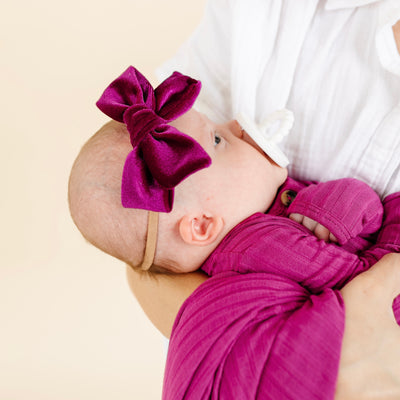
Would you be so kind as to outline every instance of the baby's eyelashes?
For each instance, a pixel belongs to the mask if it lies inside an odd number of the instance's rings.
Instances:
[[[221,135],[217,132],[215,132],[214,135],[214,146],[216,146],[221,143],[222,139]]]

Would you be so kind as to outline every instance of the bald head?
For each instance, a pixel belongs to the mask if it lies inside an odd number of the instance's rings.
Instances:
[[[69,203],[71,215],[76,225],[84,237],[94,245],[109,254],[133,265],[137,265],[141,260],[143,253],[147,211],[124,208],[121,204],[121,181],[123,168],[126,157],[132,149],[127,130],[123,124],[112,121],[102,127],[82,148],[71,170],[68,192]]]

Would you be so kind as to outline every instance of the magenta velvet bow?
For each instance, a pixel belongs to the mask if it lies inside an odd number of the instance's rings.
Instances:
[[[191,174],[210,165],[212,160],[197,141],[168,124],[189,110],[195,101],[201,89],[201,83],[176,71],[158,86],[155,90],[144,76],[134,67],[129,67],[125,72],[108,86],[97,103],[98,108],[114,120],[125,123],[129,132],[133,149],[126,158],[122,177],[121,194],[122,205],[127,208],[136,208],[168,213],[172,210],[174,195],[174,187]]]

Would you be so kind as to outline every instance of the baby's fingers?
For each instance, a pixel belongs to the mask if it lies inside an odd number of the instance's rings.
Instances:
[[[289,215],[289,218],[301,224],[311,231],[319,239],[323,240],[327,242],[337,242],[336,237],[324,226],[320,224],[316,221],[310,218],[297,213],[293,213]]]
[[[304,217],[304,216],[300,214],[296,213],[293,213],[289,215],[289,218],[296,222],[300,223],[301,225]]]
[[[326,241],[326,242],[329,241],[330,233],[330,232],[327,228],[322,225],[318,223],[315,228],[314,231],[315,236],[319,239]]]
[[[334,243],[338,243],[338,241],[336,237],[331,232],[329,235],[329,241]]]
[[[289,218],[301,224],[311,231],[314,232],[314,231],[319,224],[314,220],[306,216],[296,213],[293,213],[289,215]]]
[[[318,223],[315,228],[314,231],[315,236],[318,238],[327,242],[330,242],[337,243],[337,238],[324,226]]]

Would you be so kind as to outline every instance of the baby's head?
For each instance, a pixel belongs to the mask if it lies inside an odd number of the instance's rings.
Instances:
[[[134,266],[140,266],[147,248],[147,254],[152,240],[148,235],[155,235],[156,251],[150,255],[151,270],[185,272],[197,269],[231,229],[241,221],[257,212],[265,212],[270,206],[279,187],[286,179],[287,171],[273,162],[254,145],[235,120],[222,124],[215,124],[202,114],[189,108],[168,123],[178,134],[172,135],[178,147],[179,162],[171,156],[164,157],[162,167],[168,170],[168,157],[175,163],[182,163],[177,170],[185,170],[168,189],[148,186],[154,184],[154,176],[149,177],[148,168],[143,174],[142,158],[152,162],[154,157],[146,155],[146,151],[158,151],[151,148],[137,154],[132,149],[130,134],[124,124],[112,122],[106,125],[86,143],[76,161],[71,173],[69,192],[71,214],[82,234],[94,245]],[[151,127],[151,123],[139,121],[143,125],[158,132],[166,132],[165,126]],[[128,204],[136,193],[145,207]],[[129,192],[129,186],[133,179],[140,181],[134,183],[134,192]],[[121,205],[121,175],[125,177],[122,186],[122,202],[131,209]],[[133,118],[126,122],[129,129],[137,121]],[[185,146],[178,142],[192,137]],[[130,175],[127,170],[131,164],[135,170]],[[190,141],[200,148],[191,149]],[[151,220],[154,216],[158,217],[158,223]],[[154,191],[154,205],[151,197]],[[185,139],[178,136],[182,132]]]
[[[68,193],[71,216],[84,237],[91,243],[102,250],[130,264],[135,265],[140,263],[140,252],[144,245],[147,216],[147,211],[136,209],[124,208],[121,203],[121,179],[122,171],[126,157],[132,149],[125,125],[111,120],[86,142],[75,161],[70,174]]]

